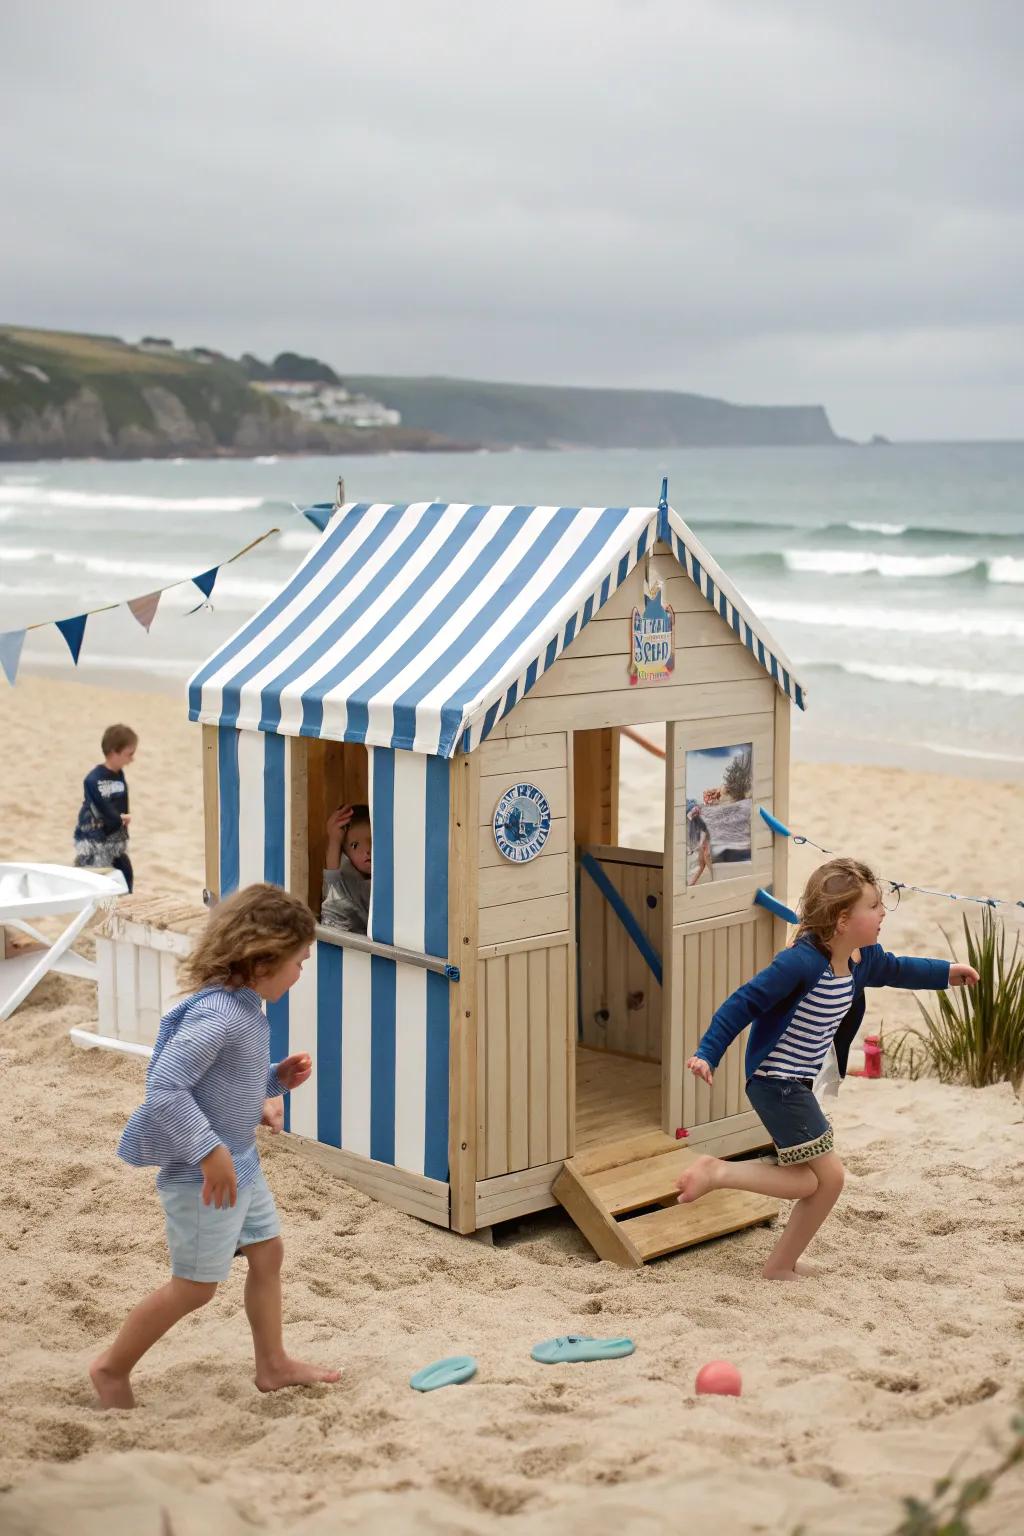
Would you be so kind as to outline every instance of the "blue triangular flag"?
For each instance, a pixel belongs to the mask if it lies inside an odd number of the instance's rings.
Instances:
[[[67,644],[75,664],[77,665],[84,636],[88,614],[75,617],[56,622],[56,626],[63,636]]]
[[[331,504],[317,504],[302,509],[304,516],[322,533],[326,528],[337,508]]]
[[[208,600],[211,595],[219,571],[219,567],[214,567],[191,579]]]
[[[11,632],[0,633],[0,665],[10,685],[14,686],[19,665],[21,652],[25,637],[26,631],[20,630]]]

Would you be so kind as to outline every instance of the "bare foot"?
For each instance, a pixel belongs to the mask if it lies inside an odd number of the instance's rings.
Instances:
[[[680,1191],[677,1203],[691,1203],[703,1197],[714,1187],[714,1174],[719,1160],[711,1156],[704,1155],[697,1158],[693,1165],[682,1174],[676,1182],[676,1186]]]
[[[101,1355],[90,1366],[89,1373],[98,1397],[100,1407],[104,1409],[130,1409],[136,1406],[129,1376],[115,1374],[104,1365],[105,1355]]]
[[[772,1281],[799,1281],[803,1276],[797,1269],[791,1269],[773,1268],[766,1264],[761,1271],[762,1278]]]
[[[810,1278],[818,1276],[826,1272],[823,1267],[813,1262],[807,1261],[801,1259],[793,1266],[799,1278]]]
[[[340,1380],[341,1372],[330,1370],[286,1356],[272,1366],[265,1366],[257,1371],[255,1383],[260,1392],[271,1392],[285,1387],[321,1383],[332,1383]]]

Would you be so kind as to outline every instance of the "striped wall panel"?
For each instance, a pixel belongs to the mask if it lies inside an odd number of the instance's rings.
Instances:
[[[369,748],[369,789],[373,842],[373,864],[369,934],[378,942],[444,958],[448,955],[449,761],[393,749]]]
[[[313,1073],[306,1085],[291,1096],[290,1129],[296,1133],[408,1171],[444,1181],[448,1179],[449,1025],[449,984],[443,976],[411,965],[318,941],[298,983],[288,995],[286,1052],[308,1051],[313,1059]]]
[[[272,1059],[307,1050],[315,1062],[311,1081],[285,1100],[285,1129],[402,1169],[444,1181],[448,1178],[449,983],[444,976],[410,964],[316,940],[299,982],[278,1003],[268,1005]],[[380,942],[445,958],[448,938],[448,763],[441,759],[377,748],[371,754],[370,781],[374,852],[370,935]],[[273,734],[222,727],[218,735],[219,828],[221,896],[260,880],[284,885],[290,836],[290,775],[286,739]]]

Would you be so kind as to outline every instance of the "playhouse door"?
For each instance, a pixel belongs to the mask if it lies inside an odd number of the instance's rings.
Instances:
[[[690,1142],[725,1155],[763,1144],[764,1131],[746,1099],[743,1065],[747,1031],[734,1041],[716,1071],[711,1090],[686,1070],[685,1064],[722,1001],[772,960],[775,942],[772,916],[752,902],[758,888],[773,883],[771,834],[756,815],[757,804],[773,805],[774,713],[668,725],[666,746],[668,779],[665,877],[663,1049],[663,1126],[671,1134],[685,1127]]]

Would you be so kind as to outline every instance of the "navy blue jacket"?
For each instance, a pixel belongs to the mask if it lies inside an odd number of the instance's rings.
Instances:
[[[830,955],[807,936],[779,952],[771,964],[738,989],[718,1008],[694,1053],[715,1069],[730,1044],[750,1024],[751,1028],[745,1055],[745,1075],[749,1079],[781,1038],[802,999],[812,990],[830,964]],[[945,990],[949,983],[950,963],[942,960],[895,956],[876,944],[861,949],[859,961],[849,963],[854,982],[853,1002],[834,1039],[840,1075],[845,1077],[850,1047],[865,1014],[865,988],[869,986],[892,986],[907,989]]]
[[[76,839],[89,842],[104,841],[114,833],[121,832],[127,839],[128,831],[122,824],[122,814],[129,811],[128,787],[123,770],[114,771],[102,763],[91,769],[83,781],[83,800],[74,834]]]

